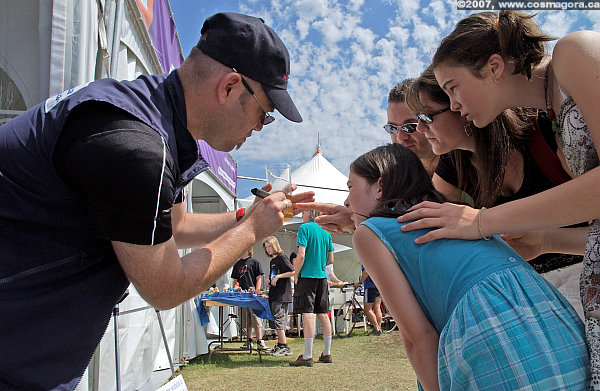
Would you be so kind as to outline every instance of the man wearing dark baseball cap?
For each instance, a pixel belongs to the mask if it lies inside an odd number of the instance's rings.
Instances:
[[[201,154],[198,140],[203,140],[215,150],[228,151],[241,146],[252,133],[275,120],[270,114],[275,108],[293,122],[303,121],[288,93],[289,54],[279,37],[259,18],[225,12],[206,19],[199,42],[177,71],[161,75],[144,75],[130,82],[105,78],[82,86],[74,87],[35,106],[1,126],[0,156],[11,156],[0,161],[0,307],[0,390],[74,390],[105,330],[112,311],[131,282],[146,301],[159,310],[171,308],[199,295],[235,264],[247,249],[278,230],[283,222],[283,211],[293,203],[314,201],[312,192],[296,194],[290,202],[282,192],[275,192],[246,209],[217,214],[189,213],[184,206],[184,188],[209,166]],[[177,248],[197,249],[181,257]]]
[[[235,13],[219,13],[210,17],[205,21],[201,31],[202,36],[196,46],[205,54],[219,62],[261,83],[263,89],[277,110],[286,118],[295,122],[301,122],[302,118],[287,91],[287,86],[290,70],[289,54],[284,44],[272,29],[264,23],[262,19]]]

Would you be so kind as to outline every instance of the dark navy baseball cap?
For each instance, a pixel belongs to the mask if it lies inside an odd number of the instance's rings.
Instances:
[[[201,30],[201,37],[196,47],[213,59],[261,83],[263,89],[275,107],[284,117],[294,122],[302,122],[302,118],[287,91],[287,86],[290,69],[290,63],[288,50],[276,33],[259,18],[235,13],[218,13],[207,18]]]

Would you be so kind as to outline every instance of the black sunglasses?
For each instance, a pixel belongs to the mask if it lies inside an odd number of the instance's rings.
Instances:
[[[262,122],[263,125],[267,125],[275,121],[275,118],[272,116],[270,114],[263,105],[258,98],[253,90],[250,86],[240,74],[241,79],[242,83],[245,87],[256,100],[259,104],[261,108],[265,113],[265,115],[261,122]],[[231,68],[235,71],[233,72],[239,73],[235,68]]]
[[[383,127],[387,133],[391,134],[395,134],[398,132],[398,128],[400,128],[403,132],[408,134],[415,133],[417,130],[417,123],[406,123],[399,126],[392,124],[389,123],[383,126]]]
[[[433,117],[438,114],[443,113],[450,110],[450,106],[446,108],[441,110],[437,112],[430,114],[422,114],[424,113],[417,114],[417,118],[421,121],[426,124],[431,124],[433,121]]]

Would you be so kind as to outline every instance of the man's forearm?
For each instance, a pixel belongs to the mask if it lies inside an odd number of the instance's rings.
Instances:
[[[173,234],[178,248],[199,248],[215,240],[237,224],[236,215],[236,211],[216,214],[192,213],[186,213],[181,216],[181,220],[178,222],[177,226],[173,226]]]
[[[304,256],[299,255],[294,259],[293,263],[294,269],[294,276],[297,277],[299,277],[301,268],[302,268],[304,261]],[[297,278],[296,277],[296,282],[297,282]]]
[[[334,257],[333,252],[331,252],[328,254],[328,258],[326,262],[326,265],[329,265],[334,263]]]

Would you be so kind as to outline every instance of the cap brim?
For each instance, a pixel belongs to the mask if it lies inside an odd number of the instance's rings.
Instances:
[[[263,89],[277,110],[286,118],[291,121],[296,122],[302,122],[303,120],[300,114],[288,93],[286,89],[271,88],[267,86],[263,85]]]

